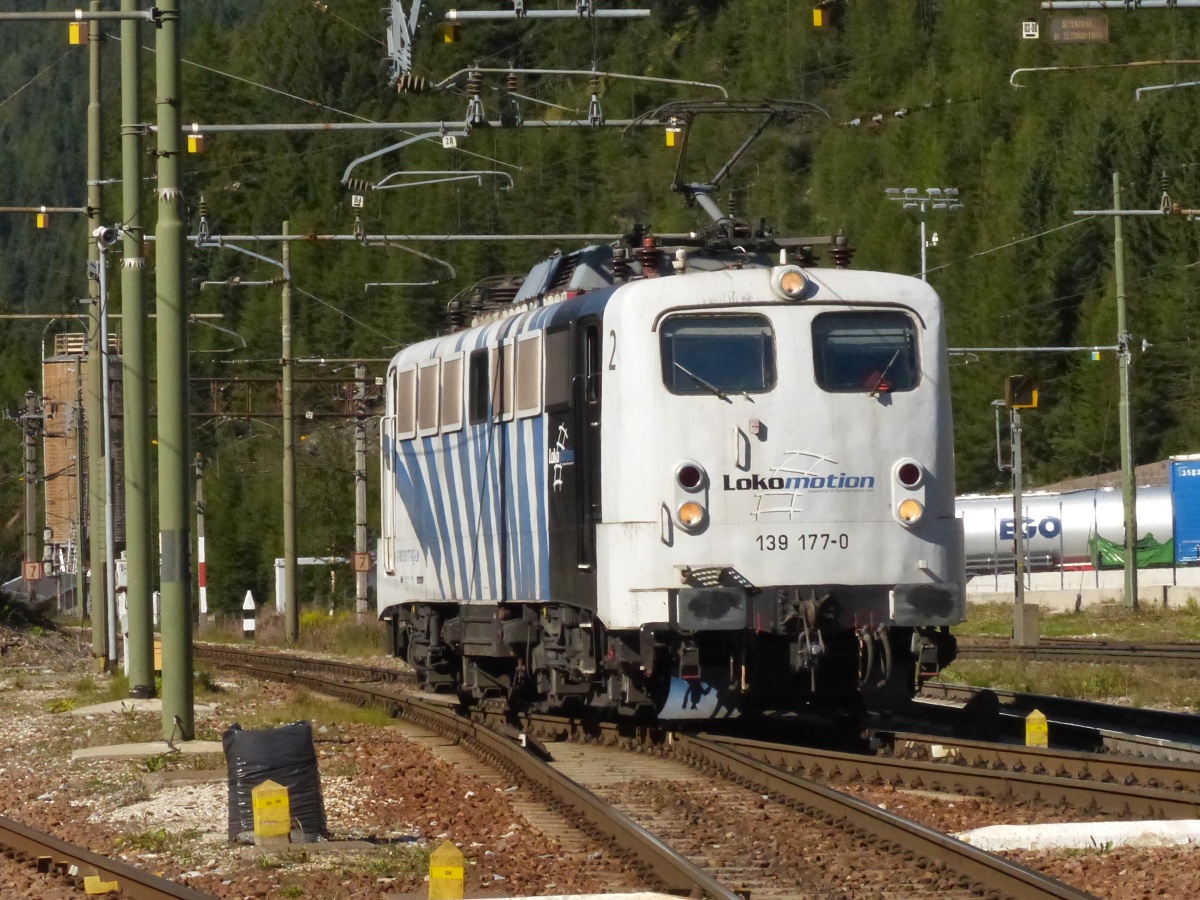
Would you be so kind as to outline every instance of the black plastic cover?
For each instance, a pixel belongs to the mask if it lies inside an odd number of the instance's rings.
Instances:
[[[260,783],[270,780],[288,788],[293,840],[311,841],[328,836],[325,813],[311,723],[304,721],[263,730],[245,730],[235,723],[222,736],[228,774],[229,840],[252,839],[254,829],[252,791]]]

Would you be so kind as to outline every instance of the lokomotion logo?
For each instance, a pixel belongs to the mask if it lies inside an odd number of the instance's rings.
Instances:
[[[868,475],[849,475],[842,472],[828,475],[798,474],[764,476],[752,473],[746,476],[723,475],[723,490],[730,491],[869,491],[875,488],[875,477]]]

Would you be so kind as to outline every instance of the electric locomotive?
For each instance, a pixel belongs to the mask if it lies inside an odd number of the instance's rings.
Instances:
[[[524,279],[485,285],[455,307],[457,331],[404,348],[389,364],[382,444],[382,531],[377,554],[378,612],[391,626],[393,649],[417,670],[424,688],[477,699],[499,696],[518,708],[602,707],[669,718],[714,717],[792,709],[818,699],[883,706],[904,698],[955,657],[950,627],[965,614],[962,525],[955,517],[951,409],[941,303],[931,287],[912,277],[831,267],[741,248],[661,247],[640,232],[625,247],[595,246],[540,262]]]

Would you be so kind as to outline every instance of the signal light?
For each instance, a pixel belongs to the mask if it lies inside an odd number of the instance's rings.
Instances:
[[[843,10],[843,0],[824,0],[819,5],[813,8],[813,26],[817,28],[829,27],[836,24]]]
[[[914,487],[920,482],[922,474],[920,466],[912,462],[907,462],[900,465],[897,472],[897,476],[900,482],[907,487]]]
[[[78,46],[87,44],[89,40],[89,26],[87,22],[71,22],[69,25],[69,44],[73,46]]]
[[[1005,384],[1005,405],[1011,409],[1030,409],[1038,407],[1038,383],[1035,377],[1020,375],[1006,377]]]
[[[669,118],[665,131],[665,143],[667,148],[673,148],[679,145],[683,131],[683,125],[682,121],[676,117]]]

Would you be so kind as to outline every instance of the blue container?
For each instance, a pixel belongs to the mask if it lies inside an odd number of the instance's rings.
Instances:
[[[1174,515],[1174,552],[1177,565],[1200,563],[1200,456],[1172,458],[1171,469],[1171,487]]]

